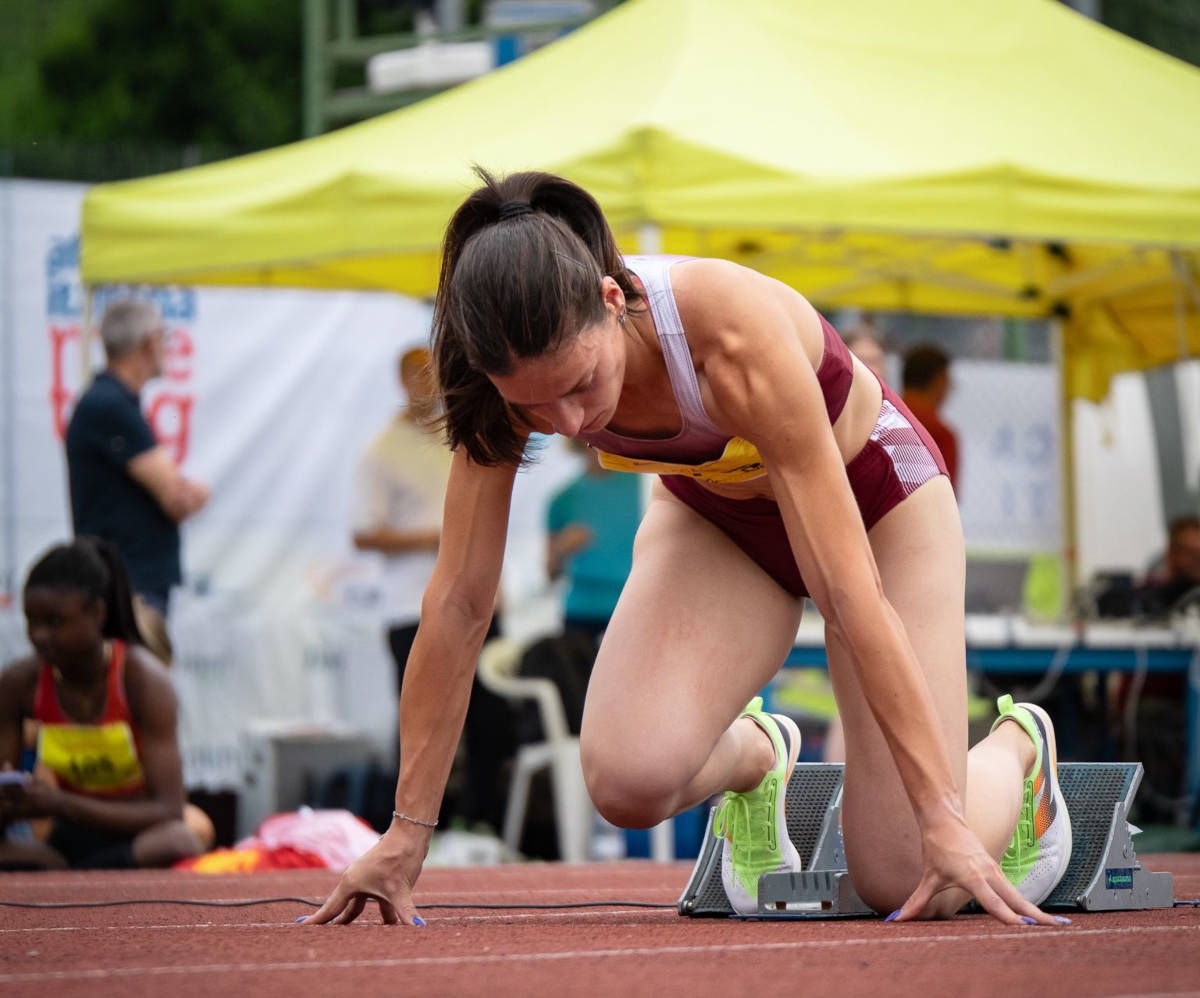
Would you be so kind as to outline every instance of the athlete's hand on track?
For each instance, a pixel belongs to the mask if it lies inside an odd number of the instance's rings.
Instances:
[[[423,829],[394,826],[367,852],[347,868],[335,890],[331,893],[319,910],[304,920],[304,924],[347,924],[359,916],[369,900],[377,900],[383,923],[388,924],[424,925],[412,900],[412,893],[428,848],[429,833]]]
[[[970,893],[986,911],[1003,923],[1013,925],[1030,924],[1029,920],[1045,925],[1061,925],[1065,922],[1043,912],[1024,897],[1005,875],[999,865],[985,850],[977,837],[960,817],[946,820],[926,831],[923,837],[923,871],[921,881],[900,910],[889,919],[903,922],[918,918],[936,895],[942,891],[959,887]]]

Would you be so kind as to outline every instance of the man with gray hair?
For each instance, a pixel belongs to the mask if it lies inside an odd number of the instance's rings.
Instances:
[[[108,305],[99,324],[107,363],[78,401],[65,433],[74,533],[104,537],[115,544],[126,563],[144,636],[160,658],[170,659],[165,626],[170,590],[182,580],[178,524],[201,509],[210,497],[207,487],[182,475],[167,449],[158,443],[140,407],[140,393],[145,384],[162,373],[166,329],[162,315],[152,303],[124,299]]]

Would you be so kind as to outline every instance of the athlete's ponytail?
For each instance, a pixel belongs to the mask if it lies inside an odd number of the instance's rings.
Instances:
[[[586,327],[601,322],[605,314],[601,283],[603,276],[614,278],[631,304],[641,299],[597,201],[579,186],[552,174],[523,171],[498,180],[481,168],[475,169],[483,184],[458,208],[446,231],[433,322],[433,349],[448,442],[453,449],[462,444],[473,461],[484,465],[521,462],[525,435],[514,424],[514,414],[486,376],[510,374],[516,360],[548,354]]]
[[[55,546],[43,554],[30,570],[25,585],[26,589],[39,586],[54,588],[72,588],[80,590],[91,599],[104,600],[106,615],[102,630],[104,637],[120,639],[132,644],[144,644],[134,616],[131,588],[122,557],[116,547],[106,540],[94,537],[78,537],[72,542]]]

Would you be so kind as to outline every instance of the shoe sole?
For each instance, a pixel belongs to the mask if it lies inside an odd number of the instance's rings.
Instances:
[[[1015,705],[1023,707],[1038,719],[1047,739],[1046,749],[1049,756],[1053,798],[1057,814],[1065,818],[1065,844],[1053,885],[1045,896],[1049,896],[1065,874],[1070,862],[1073,845],[1073,837],[1070,816],[1061,788],[1057,768],[1057,758],[1056,737],[1053,725],[1046,711],[1038,705],[1031,703],[1023,703]],[[1048,761],[1043,757],[1043,767]],[[1044,897],[1035,903],[1041,904]]]

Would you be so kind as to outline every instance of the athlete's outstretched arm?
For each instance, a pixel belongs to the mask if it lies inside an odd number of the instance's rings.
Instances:
[[[1048,924],[1054,922],[1021,896],[966,823],[963,802],[955,783],[947,745],[925,678],[901,620],[885,596],[864,525],[846,473],[813,363],[805,353],[799,327],[804,322],[820,323],[814,312],[782,285],[733,265],[705,260],[703,276],[693,273],[688,283],[697,289],[687,308],[698,320],[698,337],[689,337],[698,369],[704,370],[705,402],[717,424],[753,442],[761,454],[800,570],[829,627],[835,628],[849,648],[861,690],[886,739],[921,832],[924,869],[920,883],[901,910],[900,918],[915,918],[936,893],[955,886],[965,889],[999,920],[1016,925],[1023,914]]]
[[[346,923],[356,919],[371,898],[377,900],[385,923],[421,924],[411,896],[429,846],[432,828],[419,822],[435,821],[465,717],[478,655],[491,620],[502,565],[515,467],[486,468],[469,461],[463,448],[455,453],[447,490],[442,536],[436,566],[423,598],[419,629],[406,668],[400,706],[401,763],[394,809],[416,821],[396,818],[377,844],[349,868],[322,907],[305,921],[309,924]]]

